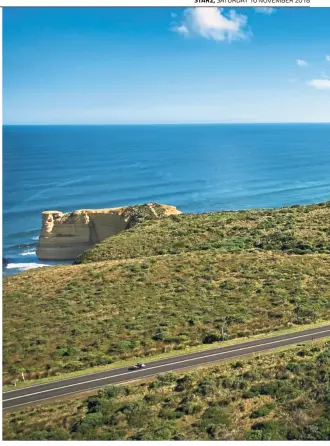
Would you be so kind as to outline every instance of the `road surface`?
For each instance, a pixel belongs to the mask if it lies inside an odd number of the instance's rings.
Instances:
[[[180,355],[147,363],[145,369],[132,371],[125,367],[80,376],[56,381],[50,383],[31,386],[15,390],[8,391],[3,393],[3,410],[23,407],[32,403],[43,402],[47,403],[49,399],[57,398],[97,389],[103,386],[111,384],[117,384],[143,378],[154,376],[161,373],[177,371],[190,368],[260,352],[284,346],[302,343],[308,341],[325,337],[330,336],[330,325],[325,326],[273,337],[255,340],[224,347],[219,347],[189,354]]]

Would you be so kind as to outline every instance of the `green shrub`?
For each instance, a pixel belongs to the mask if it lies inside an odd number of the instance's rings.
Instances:
[[[252,418],[257,418],[267,416],[276,406],[276,405],[272,403],[273,404],[267,404],[260,408],[252,412],[250,416]]]
[[[183,412],[179,411],[175,411],[171,409],[165,407],[164,409],[163,407],[159,413],[159,417],[164,418],[170,420],[181,418],[184,415]]]
[[[300,365],[296,363],[289,363],[286,365],[286,369],[292,372],[296,372],[300,369]]]
[[[206,344],[213,344],[211,343],[217,342],[221,340],[221,335],[216,333],[211,333],[207,335],[203,338],[203,343]]]
[[[202,430],[207,431],[211,426],[215,425],[217,426],[222,425],[228,427],[231,425],[230,413],[227,408],[225,408],[218,406],[210,406],[204,413],[200,421],[199,425]]]
[[[197,388],[197,393],[198,393],[204,396],[213,395],[216,389],[216,384],[215,380],[210,379],[206,379],[205,381],[200,382]]]
[[[63,429],[57,428],[59,429],[49,430],[37,431],[29,435],[26,439],[28,441],[39,441],[48,440],[46,441],[54,440],[61,441],[68,440],[69,438],[69,433],[64,429]]]
[[[286,430],[283,422],[275,421],[268,421],[270,422],[257,423],[252,426],[252,430],[249,434],[247,440],[264,440],[268,441],[277,440],[286,440]]]
[[[90,413],[86,415],[83,419],[76,427],[75,431],[79,433],[86,434],[91,434],[91,433],[95,427],[102,426],[104,421],[103,414],[100,412],[96,412],[94,413]]]

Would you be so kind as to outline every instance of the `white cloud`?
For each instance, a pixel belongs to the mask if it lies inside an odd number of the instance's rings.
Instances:
[[[251,34],[247,27],[247,17],[241,14],[237,14],[234,10],[230,10],[225,16],[222,8],[205,8],[197,7],[195,8],[188,8],[184,10],[181,23],[175,24],[172,28],[173,31],[186,35],[198,35],[208,39],[212,39],[218,41],[229,41],[245,39]]]
[[[330,62],[330,55],[327,55],[325,59],[325,60]]]
[[[189,34],[189,31],[186,25],[185,24],[181,24],[181,25],[176,27],[175,30],[177,32],[180,34],[187,35]]]
[[[258,8],[254,8],[256,13],[259,13],[265,15],[271,15],[275,13],[276,11],[276,9],[271,7],[256,7]]]
[[[308,62],[306,60],[298,59],[296,61],[297,65],[301,67],[306,66],[308,66]]]
[[[316,89],[321,90],[330,90],[330,79],[315,79],[308,82],[306,83],[310,86]]]

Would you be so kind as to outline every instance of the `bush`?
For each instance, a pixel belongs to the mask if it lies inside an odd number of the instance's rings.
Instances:
[[[202,430],[207,431],[209,427],[215,425],[217,426],[222,425],[228,427],[231,425],[230,412],[225,408],[218,406],[210,406],[204,413],[200,421],[199,425]]]
[[[153,429],[144,429],[138,432],[132,436],[131,435],[130,440],[151,441],[171,440],[176,434],[175,428],[171,425],[168,425],[165,421],[164,425],[158,426]]]
[[[254,398],[257,394],[258,396],[258,392],[257,392],[253,390],[249,390],[245,392],[242,395],[243,398],[246,399]]]
[[[85,368],[85,364],[83,362],[79,361],[70,361],[64,365],[64,369],[68,371],[76,371],[81,370]]]
[[[203,343],[206,344],[211,344],[215,342],[217,342],[221,340],[221,335],[220,335],[216,333],[213,333],[206,335],[203,340]]]
[[[92,439],[93,435],[93,431],[95,427],[98,427],[103,425],[103,415],[100,411],[95,413],[90,413],[86,415],[80,423],[76,425],[75,430],[75,432],[83,434],[84,436],[88,435],[90,437],[86,439]]]
[[[233,365],[232,363],[232,368],[235,369],[239,369],[243,367],[243,363],[240,361],[235,362]]]
[[[286,365],[286,369],[290,371],[291,372],[296,372],[300,369],[300,365],[296,363],[289,363]]]
[[[125,416],[127,420],[127,424],[131,427],[143,427],[147,423],[150,418],[151,412],[149,408],[142,399],[141,401],[129,402],[124,404],[119,410]]]
[[[135,348],[135,345],[134,341],[125,340],[120,342],[119,343],[117,347],[119,351],[124,351],[129,350]]]
[[[159,328],[155,334],[156,335],[152,336],[152,339],[156,341],[163,341],[168,338],[170,336],[168,332],[160,328]]]
[[[159,413],[159,417],[170,420],[181,418],[184,415],[183,412],[173,410],[165,407],[166,408],[161,409],[161,410]]]
[[[88,412],[91,413],[99,412],[101,410],[102,400],[101,398],[97,397],[92,397],[88,399],[87,406]]]
[[[78,349],[74,347],[61,347],[63,348],[59,348],[56,353],[60,356],[73,356],[79,352],[79,349]]]
[[[177,382],[177,377],[175,374],[171,373],[165,373],[167,374],[157,376],[156,380],[152,382],[149,386],[150,389],[154,389],[160,387],[166,386]]]
[[[270,422],[258,423],[252,426],[252,430],[248,436],[248,440],[265,440],[269,441],[274,440],[286,440],[286,430],[284,426],[283,422],[273,421],[268,421]]]
[[[257,409],[251,413],[250,418],[257,418],[266,416],[276,407],[275,404],[268,404],[264,406],[258,409]]]
[[[262,395],[266,395],[275,396],[278,389],[278,383],[276,382],[270,382],[268,383],[262,384],[251,389],[252,392],[258,393]]]
[[[118,398],[118,396],[127,394],[126,393],[126,388],[122,386],[115,386],[112,385],[105,387],[100,393],[103,395],[108,398]]]
[[[197,389],[197,393],[202,394],[200,395],[206,396],[214,394],[214,393],[216,389],[216,383],[215,381],[210,379],[206,379],[205,381],[200,382]]]
[[[144,400],[150,405],[154,405],[159,403],[162,399],[163,398],[161,394],[148,394],[144,396]]]
[[[193,387],[194,381],[193,377],[188,375],[185,375],[184,377],[177,379],[177,384],[174,390],[180,392],[191,389]]]
[[[31,434],[26,438],[24,438],[28,441],[38,441],[49,440],[47,441],[54,440],[61,441],[70,439],[69,438],[69,433],[64,429],[63,429],[57,428],[59,429],[49,430],[37,431]]]
[[[188,398],[185,398],[180,404],[177,409],[178,410],[183,413],[187,415],[191,415],[196,414],[201,412],[203,408],[203,406],[199,404],[188,400]]]
[[[91,426],[89,427],[94,427],[99,426],[103,424],[103,417],[102,413],[90,413],[85,416],[81,424]]]

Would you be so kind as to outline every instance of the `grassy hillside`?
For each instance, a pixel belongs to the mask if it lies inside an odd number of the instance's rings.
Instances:
[[[258,251],[269,250],[298,254],[321,253],[330,253],[330,201],[314,205],[289,207],[278,209],[241,211],[235,212],[220,212],[205,214],[185,214],[173,216],[164,219],[144,222],[133,229],[121,233],[100,243],[84,253],[77,259],[77,263],[83,263],[118,259],[135,258],[149,256],[215,249],[222,252]]]
[[[4,415],[3,428],[5,440],[144,440],[330,440],[330,380],[329,376],[330,360],[330,342],[318,341],[284,351],[233,362],[210,368],[183,374],[165,374],[152,382],[140,385],[109,387],[86,399],[75,399],[28,409]]]
[[[79,370],[95,365],[111,363],[117,359],[152,354],[218,341],[228,337],[233,338],[272,331],[290,326],[310,323],[330,318],[330,256],[322,254],[300,256],[268,252],[248,253],[225,253],[215,250],[117,262],[107,262],[70,266],[38,269],[7,278],[4,282],[3,338],[4,382],[8,383],[24,369],[28,378],[51,375],[63,371]]]

